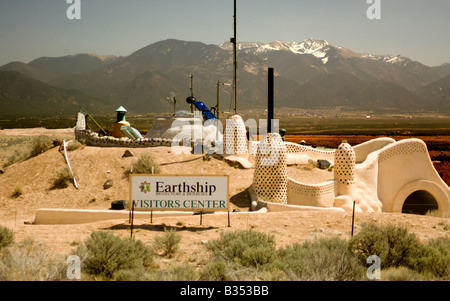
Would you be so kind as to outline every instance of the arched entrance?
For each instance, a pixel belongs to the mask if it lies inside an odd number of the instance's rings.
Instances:
[[[418,180],[409,183],[403,186],[392,200],[391,207],[386,206],[383,210],[389,212],[396,212],[401,213],[407,210],[411,213],[421,214],[425,214],[425,212],[431,208],[436,209],[443,213],[450,214],[450,206],[449,197],[444,189],[437,183],[426,180]],[[411,204],[423,204],[422,209],[416,209],[422,207]],[[422,213],[418,213],[424,210],[426,211]],[[415,209],[412,207],[418,207]]]
[[[402,213],[408,213],[424,215],[429,211],[435,210],[439,209],[438,203],[433,195],[427,191],[423,190],[417,190],[412,193],[408,196],[403,204],[402,209]]]

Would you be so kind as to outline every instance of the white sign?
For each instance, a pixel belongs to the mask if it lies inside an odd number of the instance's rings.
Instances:
[[[182,210],[205,211],[228,210],[228,176],[206,175],[175,175],[163,175],[150,175],[132,174],[130,177],[130,206],[132,205],[135,210]]]

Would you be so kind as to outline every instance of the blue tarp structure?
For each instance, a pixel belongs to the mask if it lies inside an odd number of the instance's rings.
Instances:
[[[211,119],[217,119],[217,118],[209,109],[203,102],[197,101],[193,101],[192,104],[194,104],[197,109],[201,111],[203,115],[206,120]]]

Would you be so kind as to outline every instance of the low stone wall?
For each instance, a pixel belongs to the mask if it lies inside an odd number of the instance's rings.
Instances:
[[[131,139],[127,138],[116,138],[111,136],[107,136],[99,137],[98,133],[87,130],[75,130],[75,139],[84,142],[87,146],[110,147],[129,147],[134,148],[141,147],[172,146],[172,139],[164,138],[166,139],[156,138]]]

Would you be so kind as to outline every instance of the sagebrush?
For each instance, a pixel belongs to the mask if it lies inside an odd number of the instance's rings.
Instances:
[[[64,258],[54,258],[43,243],[30,238],[28,238],[3,250],[0,256],[0,281],[59,281],[67,279],[66,275],[67,265],[63,259]]]
[[[12,244],[13,244],[14,240],[14,235],[13,231],[8,228],[1,225],[0,226],[0,250],[3,248],[7,247]]]
[[[218,259],[222,259],[228,261],[236,262],[244,266],[252,266],[254,267],[270,263],[275,259],[276,254],[275,241],[273,236],[251,230],[244,230],[246,231],[226,232],[221,233],[220,239],[208,242],[207,247]]]
[[[417,253],[417,249],[421,246],[420,242],[414,234],[409,232],[405,227],[390,225],[380,226],[373,223],[362,223],[360,232],[350,241],[351,248],[358,257],[363,265],[364,265],[369,255],[377,255],[380,259],[382,268],[396,267],[401,266],[407,266],[412,257]]]
[[[323,239],[307,240],[301,244],[295,243],[279,250],[277,265],[294,280],[323,281],[329,280],[338,281],[360,280],[363,278],[365,269],[359,262],[355,254],[350,251],[348,241],[337,237],[329,239]]]
[[[338,237],[310,239],[286,245],[277,249],[274,236],[253,230],[223,231],[218,238],[205,243],[205,248],[209,253],[209,258],[198,260],[180,261],[177,248],[182,236],[174,230],[165,229],[165,233],[156,237],[153,242],[153,246],[147,246],[143,242],[116,236],[110,231],[94,231],[84,242],[80,242],[73,253],[81,258],[82,280],[156,281],[284,281],[289,280],[324,281],[348,281],[369,280],[367,274],[369,265],[366,261],[368,256],[375,255],[380,256],[381,268],[381,280],[394,281],[439,280],[450,280],[450,237],[441,237],[421,242],[405,228],[391,225],[364,224],[352,240]],[[41,244],[29,241],[15,244],[11,230],[0,226],[0,279],[9,280],[67,280],[64,274],[67,266],[60,260],[51,259]],[[164,255],[170,253],[170,256],[154,258],[153,249]],[[32,275],[27,274],[23,271],[32,271]]]
[[[161,252],[163,256],[167,256],[169,257],[171,256],[177,251],[179,247],[179,243],[181,240],[181,235],[174,229],[170,229],[164,228],[164,235],[160,236],[156,236],[154,239],[154,243],[153,244],[155,251],[160,252]]]
[[[129,238],[120,238],[107,231],[94,231],[84,243],[78,246],[74,253],[80,257],[82,261],[82,270],[86,273],[91,275],[98,276],[108,279],[112,279],[119,271],[136,270],[144,269],[152,264],[153,258],[153,252],[139,240],[136,241]]]

